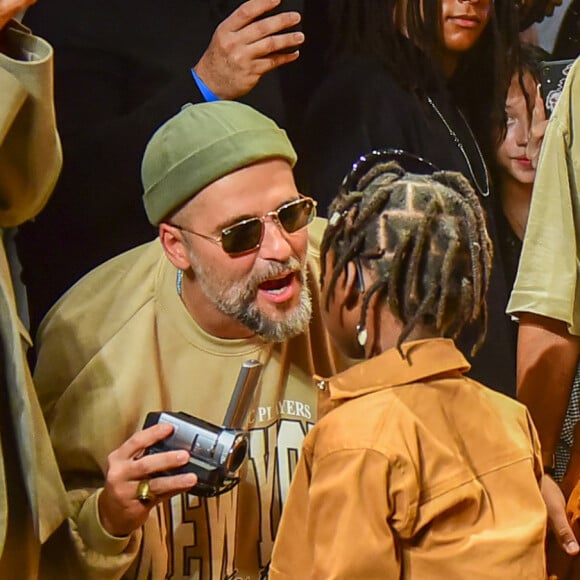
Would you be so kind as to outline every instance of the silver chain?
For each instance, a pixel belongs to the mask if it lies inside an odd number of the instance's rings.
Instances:
[[[177,270],[176,281],[176,286],[177,292],[180,297],[182,296],[183,276],[183,272],[182,268]]]
[[[426,96],[426,100],[433,109],[445,126],[449,134],[452,138],[463,156],[469,170],[472,180],[479,192],[484,197],[488,197],[490,193],[489,178],[485,161],[478,143],[469,125],[462,112],[458,110],[461,117],[469,132],[479,156],[484,173],[485,181],[485,189],[481,187],[479,182],[476,177],[467,153],[463,144],[455,132],[449,124],[432,99],[428,96]]]

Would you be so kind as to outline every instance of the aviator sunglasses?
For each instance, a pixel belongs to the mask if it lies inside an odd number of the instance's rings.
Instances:
[[[353,164],[349,172],[344,178],[342,182],[342,187],[348,191],[357,189],[358,182],[372,167],[378,163],[385,163],[389,161],[394,161],[398,163],[405,172],[424,175],[429,175],[440,170],[439,168],[429,161],[419,156],[400,149],[387,148],[374,150],[366,154],[360,156]]]
[[[316,215],[316,201],[311,198],[303,196],[296,200],[284,204],[275,210],[271,211],[260,217],[254,217],[242,220],[222,229],[219,237],[213,237],[193,231],[173,223],[169,224],[178,229],[198,236],[221,245],[224,251],[231,255],[246,253],[259,248],[263,238],[265,221],[269,217],[286,232],[290,234],[296,232],[311,223]]]

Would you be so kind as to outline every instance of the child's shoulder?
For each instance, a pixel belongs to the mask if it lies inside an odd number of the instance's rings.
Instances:
[[[382,453],[389,454],[395,450],[404,438],[402,436],[403,426],[412,424],[413,420],[412,414],[392,389],[381,389],[368,394],[355,397],[341,403],[330,411],[321,419],[317,423],[309,435],[307,444],[311,447],[317,446],[317,455],[335,452],[341,450],[374,450]]]
[[[454,429],[470,431],[469,424],[486,426],[486,430],[497,431],[500,438],[514,438],[514,433],[520,433],[516,438],[524,442],[530,438],[531,430],[528,411],[524,405],[467,377],[457,377],[452,380],[432,378],[399,386],[380,389],[342,402],[319,421],[309,436],[309,443],[312,448],[315,444],[320,453],[329,453],[341,449],[370,449],[387,454],[397,454],[403,449],[418,447],[432,438],[445,440]]]

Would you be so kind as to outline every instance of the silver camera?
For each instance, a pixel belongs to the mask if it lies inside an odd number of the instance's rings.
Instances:
[[[242,464],[246,456],[248,446],[247,433],[244,429],[244,423],[261,373],[262,365],[257,359],[243,362],[222,426],[218,426],[183,412],[152,412],[147,415],[144,428],[160,423],[170,423],[174,428],[173,433],[168,437],[148,448],[144,454],[151,454],[183,449],[190,453],[189,463],[179,469],[155,473],[154,476],[172,475],[182,473],[195,473],[199,482],[189,490],[190,494],[201,496],[215,496],[230,490],[240,481],[235,474]]]

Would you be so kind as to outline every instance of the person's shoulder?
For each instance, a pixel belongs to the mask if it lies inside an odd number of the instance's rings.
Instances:
[[[569,74],[571,77],[575,77],[577,79],[580,74],[580,56],[578,56],[574,61],[572,65],[572,67]]]
[[[523,425],[527,426],[528,420],[528,414],[526,406],[517,400],[472,379],[466,377],[466,379],[474,388],[478,393],[478,401],[476,405],[483,409],[485,406],[490,414],[496,417],[508,425],[510,421],[514,421]]]
[[[414,415],[400,398],[394,389],[384,388],[359,396],[340,401],[319,420],[312,431],[312,438],[316,443],[320,453],[325,454],[335,452],[342,449],[365,449],[388,455],[404,444],[402,434],[405,428],[412,423]]]
[[[95,286],[95,283],[118,278],[124,278],[135,270],[149,269],[163,254],[162,248],[157,238],[156,240],[140,245],[116,256],[104,262],[86,274],[63,298],[65,298],[70,294],[82,292],[88,287]]]
[[[112,320],[126,317],[128,312],[138,310],[144,303],[153,298],[156,274],[159,268],[160,261],[164,259],[162,247],[158,240],[156,240],[132,249],[105,262],[87,274],[62,296],[46,315],[40,327],[39,337],[49,333],[52,329],[73,324],[77,326],[88,324],[90,320],[98,320],[106,317]]]
[[[580,112],[580,57],[578,57],[569,68],[567,73],[565,82],[561,93],[558,98],[546,130],[546,134],[545,143],[549,140],[551,132],[567,135],[573,131],[573,125],[574,119]],[[545,146],[542,150],[546,149]]]
[[[570,86],[576,87],[570,89],[570,90],[575,99],[575,102],[580,103],[580,91],[579,87],[580,79],[580,56],[575,59],[575,60],[568,74]]]
[[[408,119],[416,117],[416,98],[384,65],[373,58],[353,55],[338,62],[314,92],[307,106],[303,126],[303,150],[299,150],[299,156],[304,155],[312,167],[305,172],[312,172],[312,183],[317,184],[318,160],[327,157],[331,160],[331,166],[337,168],[341,174],[345,168],[344,156],[348,154],[349,162],[360,153],[360,140],[371,141],[381,142],[386,134],[398,131],[402,124],[407,124]],[[318,195],[330,196],[324,185],[318,185]],[[334,195],[334,185],[331,194],[329,201]],[[320,151],[321,146],[326,150]]]
[[[137,340],[147,341],[155,332],[156,296],[166,261],[159,241],[155,241],[120,255],[112,259],[90,272],[66,293],[52,308],[41,323],[37,336],[37,350],[38,356],[34,376],[37,391],[42,394],[42,405],[45,413],[49,412],[58,397],[71,385],[79,385],[83,388],[95,388],[111,381],[110,373],[127,365],[126,357]]]
[[[508,396],[484,386],[480,385],[483,394],[488,403],[485,411],[480,414],[481,425],[492,427],[495,421],[496,427],[495,432],[499,442],[503,436],[505,443],[505,451],[515,448],[526,454],[534,454],[537,446],[537,433],[528,409],[524,404]],[[472,408],[482,408],[479,403]]]
[[[318,295],[320,294],[319,281],[321,269],[321,244],[328,220],[317,216],[308,227],[308,240],[307,263],[307,267],[309,271],[309,282],[312,292]]]
[[[317,217],[308,225],[309,248],[308,252],[310,257],[320,260],[320,248],[322,240],[328,221],[327,219],[321,217]]]
[[[329,99],[348,101],[371,96],[381,91],[384,98],[389,96],[408,95],[408,93],[391,72],[378,59],[364,55],[345,55],[339,59],[329,68],[329,72],[320,83],[314,95],[314,102]]]

